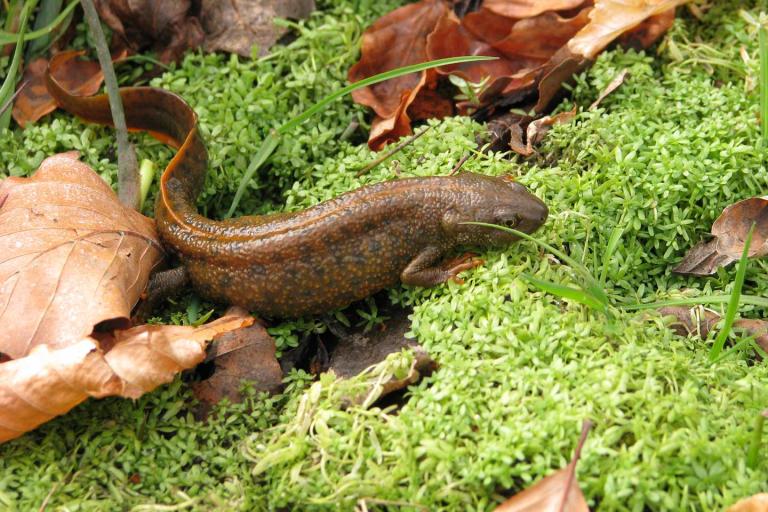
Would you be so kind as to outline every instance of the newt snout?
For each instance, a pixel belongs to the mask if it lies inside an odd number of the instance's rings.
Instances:
[[[534,233],[548,218],[548,209],[544,202],[530,192],[522,185],[506,177],[499,178],[470,173],[461,173],[455,177],[466,192],[453,209],[448,210],[444,216],[443,227],[447,234],[455,238],[455,244],[481,246],[504,247],[519,239],[514,235],[502,230],[466,223],[471,222],[489,223],[511,228],[527,233]]]

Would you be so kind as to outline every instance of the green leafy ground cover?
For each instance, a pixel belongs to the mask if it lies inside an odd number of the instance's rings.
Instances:
[[[113,399],[89,402],[20,439],[0,446],[0,509],[33,510],[45,502],[55,510],[153,509],[154,504],[175,505],[182,509],[351,508],[363,498],[370,509],[488,510],[501,499],[500,490],[522,488],[567,463],[584,417],[597,423],[587,442],[577,476],[591,505],[598,510],[712,510],[768,488],[768,463],[763,455],[756,469],[746,468],[746,454],[756,414],[767,406],[766,365],[741,351],[713,365],[707,358],[710,342],[677,337],[654,315],[616,310],[613,322],[574,303],[539,292],[520,278],[522,272],[565,284],[573,280],[571,270],[527,241],[507,250],[482,254],[487,264],[467,274],[465,285],[448,284],[432,289],[394,288],[389,299],[415,306],[412,333],[442,365],[436,373],[410,389],[408,403],[398,411],[357,408],[339,410],[340,397],[361,382],[310,381],[301,373],[291,374],[285,395],[269,398],[252,394],[247,404],[224,407],[205,425],[191,418],[191,393],[178,381],[135,402]],[[756,76],[757,62],[742,63],[740,46],[755,59],[758,38],[730,2],[721,2],[700,22],[684,13],[656,55],[617,51],[606,53],[577,82],[570,100],[585,108],[614,76],[627,67],[631,77],[598,108],[551,132],[537,160],[511,162],[498,155],[469,159],[464,169],[491,174],[512,172],[549,204],[552,216],[537,236],[599,272],[603,251],[615,226],[623,228],[622,242],[607,266],[607,289],[616,304],[709,293],[729,293],[733,268],[705,280],[672,276],[669,268],[704,234],[725,205],[768,190],[764,151],[758,147],[757,92],[744,90],[747,79]],[[213,163],[200,206],[211,215],[224,214],[251,155],[267,131],[341,85],[357,51],[355,43],[366,23],[393,6],[376,4],[375,11],[330,5],[300,28],[300,37],[291,47],[257,63],[223,56],[189,55],[179,68],[154,81],[183,95],[198,111]],[[357,179],[354,173],[376,157],[362,145],[362,131],[345,142],[338,140],[351,120],[364,120],[363,109],[341,101],[287,138],[240,206],[242,212],[302,208],[363,184],[404,175],[445,174],[470,149],[482,128],[466,119],[446,119],[388,163]],[[0,139],[0,169],[10,175],[27,175],[49,154],[74,148],[111,183],[116,182],[111,133],[57,114],[26,130],[7,133]],[[309,319],[272,326],[282,349],[293,345],[302,331],[324,329],[320,321]],[[749,263],[744,293],[765,296],[768,286],[766,263]],[[168,317],[179,322],[192,320],[209,306],[190,296],[171,308]],[[145,137],[137,138],[139,155],[165,165],[172,151]],[[378,369],[372,379],[407,368],[409,355],[399,355]],[[768,9],[765,1],[747,4],[754,16]],[[763,318],[766,311],[744,306],[741,314]]]

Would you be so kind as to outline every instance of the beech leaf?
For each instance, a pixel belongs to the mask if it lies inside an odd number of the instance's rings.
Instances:
[[[512,106],[524,107],[541,115],[560,91],[563,83],[588,66],[607,45],[616,40],[628,46],[644,48],[655,42],[674,22],[674,8],[688,0],[486,0],[479,9],[460,18],[441,0],[422,0],[393,11],[376,21],[364,34],[360,61],[350,69],[349,78],[353,82],[399,66],[461,55],[483,55],[497,58],[492,60],[451,65],[385,82],[353,92],[353,100],[374,109],[375,113],[369,137],[369,146],[375,150],[411,132],[411,120],[432,114],[437,117],[451,114],[452,100],[459,113],[472,114],[484,119],[498,111],[502,114]],[[465,83],[466,87],[452,79],[461,91],[451,100],[439,82],[444,75],[454,75]],[[523,125],[513,129],[519,135],[515,150],[529,155],[533,150],[522,141]]]
[[[639,27],[644,21],[653,16],[666,12],[665,17],[659,18],[650,23],[654,25],[660,23],[663,27],[670,17],[674,19],[674,8],[687,2],[689,0],[597,0],[589,15],[590,22],[568,42],[567,47],[573,54],[582,58],[593,59],[609,44],[623,34],[637,27],[645,31],[648,27]],[[656,34],[654,30],[655,37],[646,37],[642,39],[644,44],[652,44],[663,31]]]
[[[351,83],[374,75],[400,67],[427,61],[427,37],[433,30],[439,19],[450,11],[443,0],[424,0],[398,8],[379,19],[362,35],[361,58],[350,70],[348,77]],[[352,96],[356,102],[373,108],[376,114],[369,139],[369,146],[373,149],[379,149],[387,143],[411,132],[407,109],[416,97],[420,89],[426,85],[434,86],[436,73],[433,69],[407,75],[353,91]]]
[[[711,331],[721,319],[720,315],[714,311],[699,306],[691,308],[678,306],[662,307],[657,311],[664,316],[673,316],[676,321],[669,325],[679,336],[698,336],[703,339],[707,337]],[[768,352],[768,321],[756,319],[737,319],[733,324],[733,329],[742,330],[754,337],[755,341],[764,351]]]
[[[15,359],[28,354],[36,345],[46,344],[53,349],[89,336],[97,324],[109,321],[115,326],[128,327],[131,310],[146,286],[150,272],[162,261],[163,253],[152,220],[120,204],[112,189],[86,165],[78,161],[75,153],[64,153],[46,159],[31,178],[7,178],[0,183],[0,321],[0,351]]]
[[[711,229],[712,239],[701,243],[690,249],[683,259],[673,270],[677,273],[703,276],[716,273],[719,267],[724,267],[740,259],[743,250],[746,237],[753,223],[755,223],[755,229],[748,255],[753,258],[765,256],[768,252],[768,196],[750,198],[733,204],[725,208],[721,215],[714,222]]]

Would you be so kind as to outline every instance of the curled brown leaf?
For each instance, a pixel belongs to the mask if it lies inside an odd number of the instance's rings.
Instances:
[[[19,84],[26,84],[21,91],[13,105],[12,114],[15,121],[23,128],[29,123],[33,123],[56,109],[56,101],[49,95],[45,82],[45,75],[48,64],[48,59],[40,57],[25,66],[22,79]],[[77,59],[85,52],[79,51],[62,52],[62,58],[66,58],[66,65],[60,66],[54,72],[55,79],[73,94],[80,96],[88,96],[98,92],[104,79],[104,75],[97,61]],[[128,54],[124,47],[112,53],[113,60],[117,62],[123,59]]]
[[[449,12],[447,4],[441,0],[423,0],[399,8],[382,17],[366,30],[362,37],[361,59],[350,69],[348,79],[352,82],[399,67],[427,61],[426,46],[428,36],[442,16]],[[406,111],[422,87],[433,82],[437,73],[433,71],[421,71],[390,80],[354,91],[351,96],[358,103],[371,107],[377,114],[368,145],[378,150],[388,142],[410,133],[410,119]]]
[[[192,0],[176,0],[171,2],[159,0],[96,0],[96,7],[100,17],[112,30],[125,46],[135,53],[145,50],[151,50],[157,52],[160,62],[178,61],[185,51],[203,44],[204,33],[199,21],[193,14]]]
[[[112,335],[82,338],[63,346],[56,343],[38,345],[27,356],[0,364],[0,443],[15,438],[47,421],[66,412],[89,397],[118,396],[136,398],[162,384],[170,382],[179,371],[193,367],[204,359],[206,342],[218,333],[244,327],[253,322],[253,318],[241,310],[235,310],[228,315],[201,327],[181,326],[143,326],[117,331]]]
[[[712,239],[701,243],[690,249],[684,258],[673,270],[677,273],[703,276],[714,274],[718,268],[726,266],[736,261],[741,257],[747,235],[753,223],[756,225],[749,251],[749,257],[753,258],[765,256],[768,252],[768,196],[750,198],[733,204],[727,207],[713,224],[711,229]]]

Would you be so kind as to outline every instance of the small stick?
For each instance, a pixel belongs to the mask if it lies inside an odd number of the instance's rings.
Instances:
[[[413,135],[388,152],[367,165],[356,174],[357,177],[361,176],[377,166],[412,143],[433,127],[430,125],[418,133]]]
[[[471,157],[472,153],[466,153],[458,162],[452,170],[450,174],[451,175],[453,175],[457,173],[468,159]]]
[[[138,209],[140,198],[140,186],[137,157],[129,141],[124,112],[111,57],[93,0],[80,0],[89,29],[93,37],[99,61],[103,72],[118,145],[118,195],[122,203],[134,209]]]
[[[355,132],[359,126],[359,122],[357,120],[353,119],[345,129],[342,133],[339,138],[340,141],[344,141],[348,139]]]

